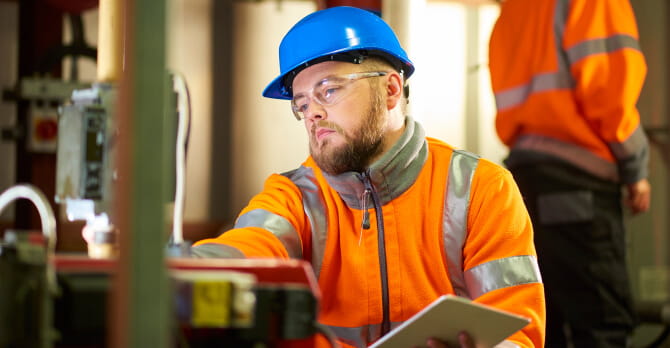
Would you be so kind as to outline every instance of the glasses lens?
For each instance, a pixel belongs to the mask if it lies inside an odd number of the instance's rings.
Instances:
[[[365,73],[358,73],[347,75],[344,77],[332,77],[324,79],[314,86],[310,93],[313,97],[313,100],[307,96],[309,94],[302,94],[294,97],[291,101],[292,110],[296,119],[301,120],[305,119],[305,113],[309,107],[309,104],[314,101],[323,106],[327,106],[336,104],[352,90],[351,84],[359,79],[386,75],[386,72],[367,72]]]
[[[302,120],[304,117],[304,113],[307,109],[309,105],[310,100],[306,96],[302,95],[291,100],[291,105],[294,115],[298,120]]]
[[[332,105],[336,103],[345,96],[347,90],[350,85],[354,80],[344,80],[340,78],[335,78],[322,81],[322,83],[316,86],[313,93],[316,100],[322,105]]]

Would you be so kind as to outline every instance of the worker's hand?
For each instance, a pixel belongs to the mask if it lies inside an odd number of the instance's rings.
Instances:
[[[457,347],[448,346],[447,344],[441,341],[434,338],[429,338],[426,343],[428,348],[475,348],[474,342],[469,335],[465,332],[461,332],[458,336],[459,344],[461,344]]]
[[[650,201],[651,189],[650,184],[647,179],[642,179],[637,182],[631,184],[627,184],[627,195],[624,202],[629,208],[634,215],[640,213],[644,212],[648,210],[650,205]]]
[[[474,342],[470,336],[465,332],[461,332],[458,337],[459,341],[459,347],[450,346],[445,343],[434,338],[429,338],[426,343],[428,348],[475,348]],[[519,346],[513,342],[505,340],[495,346],[494,348],[514,348]]]

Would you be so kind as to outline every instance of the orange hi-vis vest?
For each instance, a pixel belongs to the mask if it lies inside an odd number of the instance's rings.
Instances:
[[[567,162],[605,180],[624,183],[633,183],[647,176],[648,142],[640,123],[640,118],[636,105],[646,74],[646,64],[638,43],[638,33],[635,18],[628,0],[507,0],[502,3],[500,15],[494,27],[489,44],[489,61],[492,85],[497,107],[496,127],[500,139],[511,148],[510,158],[515,163],[536,161],[542,158]]]
[[[255,196],[241,212],[233,228],[216,238],[199,241],[194,248],[200,256],[223,257],[270,257],[304,259],[312,264],[320,287],[319,322],[331,330],[345,347],[365,347],[405,321],[443,294],[455,294],[530,318],[532,322],[508,339],[521,347],[542,347],[544,343],[545,311],[544,295],[534,247],[532,226],[520,194],[509,172],[500,166],[465,152],[456,150],[441,141],[425,137],[422,127],[408,116],[404,133],[395,145],[363,173],[349,172],[334,176],[323,173],[310,157],[295,171],[269,177],[262,192]],[[444,320],[458,320],[455,312],[453,317]]]

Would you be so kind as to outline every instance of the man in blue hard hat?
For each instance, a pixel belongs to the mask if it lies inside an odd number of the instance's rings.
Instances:
[[[265,97],[289,100],[294,116],[303,123],[309,135],[310,156],[296,170],[268,177],[262,192],[256,195],[241,212],[233,228],[217,237],[200,241],[192,248],[195,256],[242,258],[270,257],[303,259],[311,262],[322,293],[318,321],[335,335],[343,347],[365,347],[378,340],[443,295],[452,294],[529,318],[531,323],[507,338],[499,347],[543,347],[545,318],[543,286],[538,270],[531,223],[519,192],[509,172],[500,166],[425,135],[423,128],[406,113],[406,82],[415,69],[392,30],[381,18],[367,11],[351,7],[335,7],[310,14],[296,24],[284,37],[279,48],[280,74],[263,91]],[[464,333],[453,338],[452,347],[474,347],[476,337]],[[434,347],[446,347],[446,343],[428,335],[419,343]],[[460,321],[458,312],[443,321]]]

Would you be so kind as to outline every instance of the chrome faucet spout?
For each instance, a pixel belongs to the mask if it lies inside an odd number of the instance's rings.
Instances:
[[[12,202],[19,199],[26,199],[31,201],[37,209],[40,216],[42,231],[46,239],[48,253],[52,255],[55,250],[56,240],[56,222],[54,212],[44,194],[36,187],[30,184],[18,184],[4,191],[0,196],[0,213]]]

